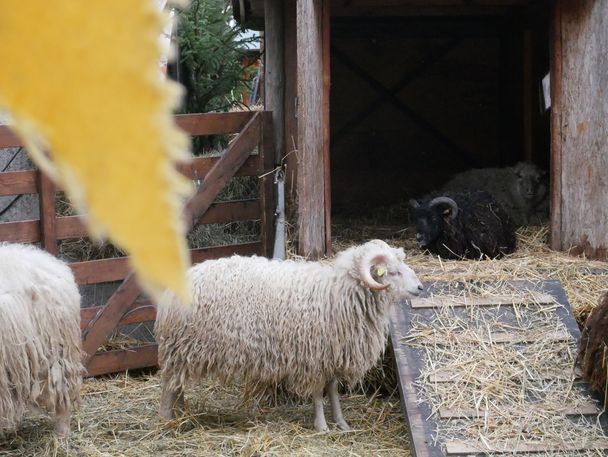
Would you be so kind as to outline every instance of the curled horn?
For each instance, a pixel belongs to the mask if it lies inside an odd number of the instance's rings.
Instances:
[[[359,270],[360,278],[367,287],[373,290],[379,291],[387,288],[391,284],[383,284],[376,281],[373,277],[370,270],[374,266],[383,263],[388,263],[388,259],[386,255],[372,252],[362,257],[360,263]]]
[[[429,203],[429,208],[432,208],[437,205],[442,204],[446,204],[450,206],[452,210],[450,216],[450,220],[454,220],[458,213],[458,206],[454,200],[448,197],[442,196],[432,199]]]

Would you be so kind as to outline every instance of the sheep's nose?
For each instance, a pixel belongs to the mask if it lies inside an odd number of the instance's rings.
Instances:
[[[418,284],[418,289],[419,291],[423,291],[424,289],[424,287],[421,283],[419,286]]]

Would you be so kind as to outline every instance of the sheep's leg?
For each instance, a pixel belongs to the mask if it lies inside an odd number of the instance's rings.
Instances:
[[[70,408],[65,406],[57,406],[55,413],[55,434],[59,437],[63,438],[68,436],[70,432],[70,418],[71,420]]]
[[[169,420],[175,416],[175,409],[183,409],[184,405],[184,393],[182,385],[174,388],[169,387],[169,380],[163,378],[161,381],[161,392],[159,414],[162,417]]]
[[[348,423],[344,419],[339,396],[338,387],[338,383],[336,379],[332,379],[327,385],[327,389],[330,401],[332,411],[333,419],[340,429],[344,431],[350,431],[352,430]]]
[[[315,429],[319,432],[327,432],[329,429],[327,425],[324,413],[323,398],[323,384],[320,384],[316,390],[313,394],[313,401],[315,417],[314,418],[314,425]]]

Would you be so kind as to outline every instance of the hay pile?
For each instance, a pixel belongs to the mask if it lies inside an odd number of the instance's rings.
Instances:
[[[408,432],[404,421],[396,388],[396,380],[389,349],[383,363],[384,370],[373,370],[364,386],[367,395],[358,392],[347,394],[343,401],[346,418],[356,432],[344,433],[334,429],[327,435],[316,434],[312,427],[312,406],[308,403],[285,402],[273,408],[262,405],[243,404],[239,387],[224,388],[209,381],[188,392],[186,397],[190,414],[168,424],[157,417],[159,382],[156,374],[137,377],[123,376],[87,380],[84,384],[82,407],[73,421],[73,434],[67,441],[56,441],[52,435],[52,425],[47,418],[31,416],[19,432],[0,439],[0,456],[135,456],[245,455],[250,456],[281,455],[409,456]],[[425,282],[443,281],[533,279],[560,279],[579,323],[595,305],[600,294],[608,289],[608,267],[604,264],[553,252],[546,245],[547,227],[526,228],[518,231],[519,247],[517,252],[499,261],[442,261],[419,252],[414,243],[412,233],[402,229],[404,225],[392,226],[375,221],[352,220],[339,222],[333,229],[336,251],[376,237],[406,249],[408,262]],[[564,354],[573,355],[573,348],[547,346],[546,350],[563,362]],[[524,424],[534,424],[540,418],[532,418]],[[385,396],[375,395],[369,392],[382,392]],[[480,418],[480,426],[487,422]],[[506,374],[504,383],[511,379]],[[326,410],[330,419],[328,404]]]

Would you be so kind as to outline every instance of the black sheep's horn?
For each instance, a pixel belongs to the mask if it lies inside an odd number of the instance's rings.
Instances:
[[[437,205],[442,204],[446,204],[450,206],[452,210],[450,216],[449,220],[454,220],[458,213],[458,206],[456,202],[451,198],[445,196],[441,196],[433,199],[429,202],[429,208],[432,208]]]

